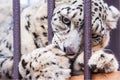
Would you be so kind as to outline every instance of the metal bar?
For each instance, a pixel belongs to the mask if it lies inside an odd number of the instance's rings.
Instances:
[[[14,45],[14,66],[13,66],[14,80],[20,79],[19,78],[19,71],[18,66],[21,54],[21,48],[20,41],[21,43],[20,38],[20,1],[18,0],[13,0],[13,26],[14,24],[13,31]]]
[[[48,0],[48,43],[50,44],[52,42],[52,38],[53,36],[51,23],[53,12],[55,5],[55,0]]]
[[[84,53],[85,51],[84,56],[84,61],[85,65],[84,70],[85,70],[84,75],[84,80],[91,80],[91,76],[90,71],[88,64],[88,61],[90,57],[91,53],[91,0],[84,0],[84,20],[85,26],[84,39],[85,39],[84,46],[85,46]]]

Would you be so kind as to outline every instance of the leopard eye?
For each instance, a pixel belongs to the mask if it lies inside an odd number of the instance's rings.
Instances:
[[[62,17],[62,22],[67,25],[70,25],[71,21],[67,18],[66,17]]]

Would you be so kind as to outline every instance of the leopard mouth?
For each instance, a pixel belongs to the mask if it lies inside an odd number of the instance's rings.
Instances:
[[[74,48],[68,47],[64,47],[64,51],[66,54],[66,55],[70,56],[74,56],[75,54],[75,53],[73,49]]]

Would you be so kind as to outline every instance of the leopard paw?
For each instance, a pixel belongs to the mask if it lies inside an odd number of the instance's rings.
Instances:
[[[91,72],[96,73],[107,73],[117,71],[119,66],[117,61],[114,55],[106,53],[102,51],[96,51],[98,52],[94,52],[89,61],[88,64],[91,70]]]

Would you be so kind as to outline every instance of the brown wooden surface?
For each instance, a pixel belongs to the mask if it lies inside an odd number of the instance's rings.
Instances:
[[[104,74],[96,74],[92,75],[92,80],[120,80],[120,71],[117,72]],[[75,76],[71,77],[71,79],[69,80],[84,80],[84,76],[82,75],[80,76]]]

